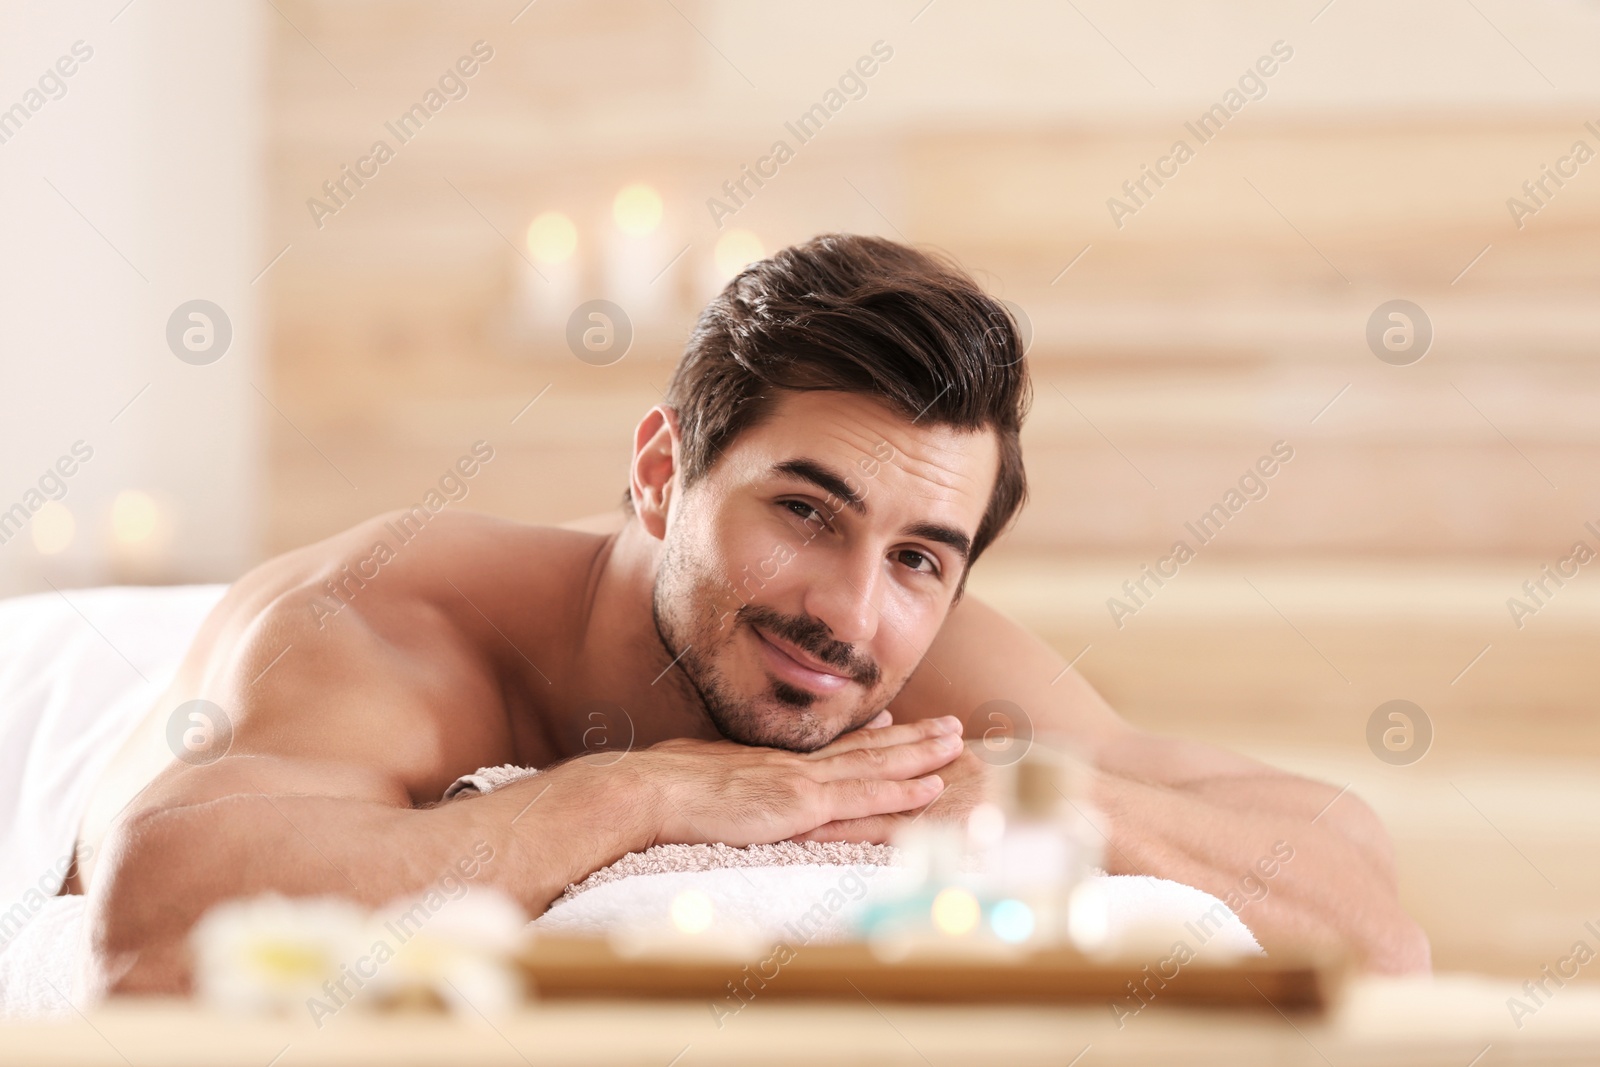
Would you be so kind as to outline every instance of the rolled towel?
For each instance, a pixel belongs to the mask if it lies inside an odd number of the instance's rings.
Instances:
[[[899,865],[899,852],[894,846],[864,842],[785,841],[736,848],[723,843],[703,844],[671,844],[654,846],[641,853],[629,853],[611,865],[594,872],[581,882],[567,887],[561,899],[569,900],[585,892],[625,878],[637,875],[707,871],[727,868],[774,867],[813,865],[850,867]]]
[[[871,893],[904,892],[910,877],[895,846],[858,842],[779,842],[740,847],[724,844],[660,845],[626,856],[570,886],[533,927],[547,932],[597,936],[640,922],[667,925],[672,902],[685,888],[708,894],[719,917],[733,917],[739,929],[760,928],[777,937],[803,930],[802,941],[847,937]],[[1165,949],[1181,938],[1196,954],[1263,955],[1249,928],[1219,899],[1191,886],[1149,876],[1109,876],[1098,870],[1088,882],[1103,896],[1106,912],[1106,943],[1143,949],[1158,943]],[[462,777],[445,792],[445,799],[487,793],[538,772],[505,764]]]
[[[520,780],[533,777],[540,773],[537,769],[505,764],[500,766],[480,768],[475,773],[459,777],[442,793],[442,800],[447,801],[460,797],[486,794]]]
[[[737,848],[723,843],[655,845],[643,852],[631,853],[564,890],[563,899],[570,899],[589,890],[635,875],[704,871],[728,868],[776,867],[810,865],[858,867],[863,866],[896,866],[899,861],[898,850],[890,845],[861,842],[809,842],[783,841]],[[442,794],[443,801],[486,794],[540,773],[537,769],[507,764],[483,769],[457,779]]]

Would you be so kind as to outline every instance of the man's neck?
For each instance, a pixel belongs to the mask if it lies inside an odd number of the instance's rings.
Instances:
[[[664,546],[630,517],[619,531],[609,536],[593,562],[581,615],[583,640],[577,651],[570,703],[560,714],[585,718],[578,706],[593,699],[617,705],[626,713],[621,738],[609,737],[606,744],[615,746],[631,732],[634,747],[643,747],[675,737],[719,737],[706,714],[697,692],[677,662],[681,649],[666,650],[656,627],[652,608],[654,584]]]

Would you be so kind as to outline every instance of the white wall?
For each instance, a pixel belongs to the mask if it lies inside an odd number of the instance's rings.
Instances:
[[[38,106],[20,125],[0,127],[0,283],[0,511],[39,501],[26,493],[79,439],[94,455],[66,481],[65,505],[76,531],[69,547],[51,556],[38,551],[33,533],[47,513],[32,514],[29,528],[0,546],[0,595],[114,581],[182,581],[232,578],[253,555],[264,403],[250,382],[261,384],[260,301],[267,279],[251,283],[276,252],[262,246],[258,213],[261,179],[263,14],[271,8],[248,0],[110,0],[89,4],[0,6],[0,116],[15,104]],[[166,321],[179,304],[197,297],[218,303],[232,322],[233,340],[221,359],[204,367],[182,362],[167,348]],[[146,493],[158,503],[156,532],[132,544],[113,538],[112,504],[125,489]],[[92,55],[43,102],[27,93],[79,41]]]

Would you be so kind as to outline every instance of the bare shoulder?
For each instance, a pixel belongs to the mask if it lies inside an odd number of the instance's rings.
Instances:
[[[1020,729],[1053,733],[1082,748],[1094,748],[1127,730],[1126,725],[1075,666],[1067,671],[1068,662],[1038,636],[988,603],[968,594],[953,609],[921,664],[890,708],[898,722],[942,715],[955,715],[968,725],[968,738],[979,735],[992,723],[985,706],[1010,718],[1021,716]],[[1002,700],[1019,711],[992,704]]]
[[[595,557],[606,537],[589,531],[528,524],[476,512],[446,510],[430,516],[421,506],[382,513],[323,541],[278,558],[293,571],[287,577],[321,591],[330,601],[324,607],[335,612],[364,600],[431,599],[445,604],[487,589],[518,597],[560,595],[573,578],[573,568]]]
[[[274,579],[281,588],[271,606],[271,615],[288,621],[289,630],[326,636],[345,629],[353,639],[377,638],[403,655],[420,657],[413,668],[440,665],[463,643],[480,652],[485,664],[511,663],[524,640],[544,649],[572,629],[553,625],[553,620],[570,617],[586,593],[589,575],[608,538],[592,532],[526,524],[476,512],[447,510],[423,519],[415,508],[381,514],[331,538],[283,558],[288,570]]]
[[[603,538],[589,533],[519,523],[475,512],[445,510],[433,515],[419,507],[380,514],[324,539],[268,559],[233,583],[205,621],[194,645],[200,648],[263,639],[273,630],[298,631],[308,622],[318,631],[330,630],[333,620],[354,607],[369,622],[395,610],[410,615],[414,624],[429,602],[445,602],[444,593],[496,583],[516,594],[527,590],[546,592],[569,572],[573,563],[594,554]]]
[[[311,760],[334,758],[385,769],[419,798],[434,798],[460,771],[509,760],[513,754],[505,703],[516,686],[523,653],[562,638],[561,630],[544,624],[582,593],[582,577],[604,539],[591,534],[527,525],[473,512],[442,511],[423,520],[413,510],[384,513],[325,540],[268,561],[238,581],[214,612],[191,654],[198,662],[188,681],[197,694],[227,702],[236,727],[236,751]]]

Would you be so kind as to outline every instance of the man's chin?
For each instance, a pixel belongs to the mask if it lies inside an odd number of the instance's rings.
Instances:
[[[807,693],[812,699],[799,706],[785,699],[785,683],[779,682],[762,697],[746,702],[731,714],[727,708],[710,710],[712,722],[724,738],[741,744],[806,753],[822,748],[844,734],[863,725],[876,714],[876,710],[868,712],[858,721],[852,718],[840,723],[837,715],[830,715],[824,709],[826,699]]]
[[[780,703],[770,693],[745,703],[735,709],[711,709],[712,723],[725,739],[745,745],[776,748],[799,752],[809,752],[828,744],[836,734],[817,716],[815,708],[799,709]]]

